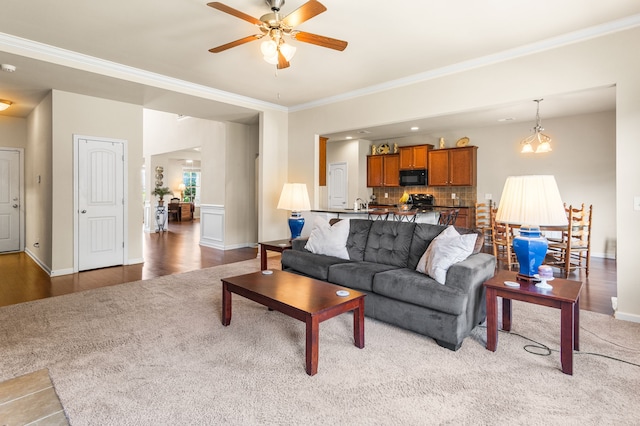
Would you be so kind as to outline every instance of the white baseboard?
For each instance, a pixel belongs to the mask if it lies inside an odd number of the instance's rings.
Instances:
[[[616,311],[613,316],[617,319],[631,322],[640,323],[640,315],[627,313]]]
[[[50,276],[52,277],[66,275],[73,274],[76,272],[72,269],[74,268],[65,268],[67,269],[53,270],[51,271]]]
[[[129,259],[127,265],[139,264],[144,263],[144,258],[136,258],[132,259]]]
[[[24,249],[25,253],[44,271],[49,275],[51,276],[51,271],[48,266],[47,266],[41,262],[39,258],[32,252],[27,248]]]

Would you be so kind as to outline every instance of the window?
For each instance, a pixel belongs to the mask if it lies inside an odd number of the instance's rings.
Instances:
[[[200,170],[196,169],[188,168],[190,169],[183,169],[183,182],[185,186],[183,201],[188,202],[192,202],[199,206],[200,202],[200,190],[201,174]]]

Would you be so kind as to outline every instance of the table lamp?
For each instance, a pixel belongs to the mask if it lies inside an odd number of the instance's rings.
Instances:
[[[186,185],[184,183],[180,183],[178,188],[181,194],[181,201],[184,201],[184,192],[186,188]]]
[[[519,263],[519,272],[517,278],[526,281],[538,281],[535,276],[546,255],[548,244],[547,239],[540,235],[540,226],[568,226],[568,221],[564,206],[554,177],[550,175],[532,175],[528,176],[509,176],[505,183],[495,220],[499,222],[514,225],[520,225],[520,233],[513,241],[514,252]]]
[[[300,236],[304,223],[304,219],[301,215],[301,211],[310,211],[310,204],[306,184],[300,183],[285,183],[283,187],[282,192],[277,207],[279,209],[291,210],[291,215],[288,221],[292,240]]]

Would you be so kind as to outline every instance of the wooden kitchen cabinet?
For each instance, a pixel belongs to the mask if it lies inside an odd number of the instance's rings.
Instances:
[[[367,187],[381,187],[385,186],[390,187],[395,186],[399,186],[399,154],[390,154],[388,155],[373,155],[367,156]]]
[[[433,145],[428,145],[418,145],[402,147],[399,148],[399,170],[413,170],[426,169],[427,165],[428,151],[433,148]]]
[[[476,186],[477,146],[432,150],[428,154],[428,182],[429,186]]]

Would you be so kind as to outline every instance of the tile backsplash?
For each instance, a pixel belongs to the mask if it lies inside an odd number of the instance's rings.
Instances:
[[[424,193],[433,195],[435,199],[435,204],[439,206],[454,206],[455,204],[451,197],[452,194],[455,193],[457,202],[460,207],[474,207],[477,195],[477,189],[475,186],[463,187],[441,187],[411,186],[403,187],[377,187],[373,188],[373,193],[376,197],[376,202],[382,204],[397,204],[400,198],[405,191],[410,194],[417,193]],[[386,198],[385,193],[388,195]]]

